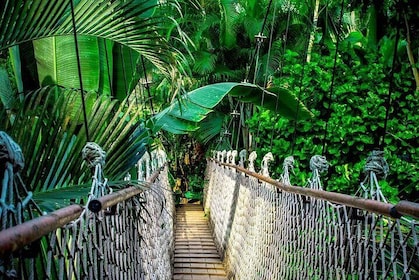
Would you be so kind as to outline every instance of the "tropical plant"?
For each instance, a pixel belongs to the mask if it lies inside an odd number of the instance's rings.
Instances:
[[[82,167],[81,150],[87,140],[96,142],[109,153],[105,173],[111,181],[119,181],[127,174],[151,143],[148,130],[144,124],[141,111],[128,98],[137,83],[140,74],[145,75],[144,66],[150,66],[170,77],[183,55],[171,46],[163,35],[165,28],[165,12],[177,10],[177,1],[166,1],[163,6],[154,1],[40,1],[1,1],[0,6],[2,16],[0,20],[0,47],[3,57],[5,48],[10,49],[8,56],[14,72],[8,71],[9,76],[14,82],[11,87],[3,70],[0,74],[2,90],[0,110],[2,117],[1,129],[10,134],[22,147],[27,164],[22,177],[29,189],[37,193],[50,191],[55,188],[68,188],[88,182],[90,178],[89,171]],[[78,197],[80,192],[57,192]],[[109,98],[109,94],[118,98],[121,102]],[[82,106],[82,99],[87,106]],[[13,90],[15,84],[17,92]],[[80,70],[78,63],[80,57]]]
[[[25,42],[47,37],[77,34],[105,38],[130,47],[143,55],[160,69],[165,72],[171,64],[173,57],[169,46],[164,38],[157,31],[162,27],[161,23],[164,19],[158,16],[152,16],[158,6],[156,1],[114,1],[110,3],[106,1],[95,2],[87,1],[79,1],[75,2],[62,0],[58,1],[49,1],[44,0],[36,2],[24,1],[1,1],[2,16],[0,20],[1,33],[0,42],[0,50],[9,47]],[[177,3],[168,1],[168,5]],[[74,10],[74,18],[72,15]]]
[[[302,55],[288,50],[286,58],[287,63],[282,76],[274,78],[274,83],[288,83],[288,88],[299,93],[301,99],[316,116],[309,121],[291,122],[285,119],[277,119],[267,111],[257,112],[249,123],[257,141],[260,153],[271,151],[280,157],[284,157],[293,154],[298,161],[296,184],[305,185],[309,177],[309,156],[320,154],[326,155],[331,165],[325,181],[325,188],[353,194],[357,190],[365,158],[372,149],[385,148],[386,156],[392,170],[387,179],[388,183],[383,185],[383,191],[393,203],[401,198],[416,199],[419,169],[417,163],[418,148],[414,136],[419,125],[414,107],[418,106],[415,96],[413,77],[409,75],[409,63],[404,63],[397,67],[398,71],[391,76],[387,75],[390,67],[387,56],[388,48],[394,50],[394,41],[384,37],[381,41],[379,49],[365,47],[362,56],[359,56],[360,42],[352,39],[358,33],[350,33],[348,38],[341,42],[336,67],[333,55],[326,56],[313,53],[312,62],[304,64]],[[397,53],[402,60],[407,61],[407,56],[402,57],[403,47]],[[334,85],[332,93],[330,88],[334,74]],[[274,130],[280,137],[270,136]],[[278,167],[275,172],[280,173],[282,169]],[[387,103],[389,95],[392,102]],[[384,133],[386,118],[388,122]],[[278,160],[276,166],[280,165]]]
[[[205,118],[212,112],[214,107],[227,95],[237,98],[240,102],[251,103],[264,107],[278,114],[291,119],[309,119],[312,115],[299,100],[288,90],[284,88],[278,87],[269,88],[269,91],[252,84],[238,83],[218,83],[196,89],[185,95],[181,99],[165,109],[155,116],[155,128],[162,129],[177,134],[183,134],[197,131]],[[204,131],[201,129],[204,134],[207,141],[220,133],[220,128],[214,129],[214,126],[209,125],[209,128]],[[214,122],[215,117],[223,118],[223,115],[213,115],[210,122]],[[207,132],[212,131],[212,135]]]
[[[83,163],[81,151],[86,142],[86,131],[83,127],[84,123],[82,115],[77,113],[81,111],[80,92],[76,90],[70,90],[54,86],[49,86],[30,93],[22,104],[14,104],[12,117],[4,110],[0,111],[3,121],[0,129],[8,133],[21,146],[26,162],[26,166],[21,175],[24,182],[29,190],[36,193],[88,183],[91,177],[90,171]],[[119,181],[130,171],[145,151],[150,142],[149,134],[138,117],[139,113],[134,107],[105,97],[96,99],[96,93],[91,93],[86,98],[86,102],[90,105],[87,114],[88,130],[90,134],[90,140],[96,142],[107,152],[108,156],[104,171],[110,181]],[[61,191],[55,193],[63,195]]]

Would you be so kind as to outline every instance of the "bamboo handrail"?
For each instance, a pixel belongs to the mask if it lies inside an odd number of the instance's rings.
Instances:
[[[0,258],[3,258],[23,247],[37,240],[43,236],[57,229],[66,225],[80,216],[84,208],[82,205],[71,205],[66,207],[62,208],[43,216],[41,216],[23,223],[7,229],[0,231]],[[93,212],[98,212],[102,209],[105,209],[130,198],[142,192],[144,189],[132,186],[94,200],[100,203],[100,209]],[[159,168],[147,179],[146,184],[154,182],[163,168]]]
[[[114,193],[106,195],[97,199],[92,200],[89,204],[88,207],[90,211],[97,213],[102,210],[113,206],[120,202],[124,201],[142,192],[145,189],[134,186],[129,187]],[[147,185],[155,181],[161,171],[165,165],[156,171],[150,176],[146,182]]]
[[[291,193],[298,194],[323,200],[330,202],[344,205],[372,212],[394,218],[399,218],[403,215],[412,217],[419,220],[419,204],[407,201],[401,201],[395,205],[394,204],[377,201],[370,199],[366,199],[354,196],[327,191],[307,188],[296,186],[287,185],[273,179],[251,171],[239,166],[214,160],[214,162],[220,165],[233,168],[248,175],[258,179],[259,180],[270,184],[283,191]]]

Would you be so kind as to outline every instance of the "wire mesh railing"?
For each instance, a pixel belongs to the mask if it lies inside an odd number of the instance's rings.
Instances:
[[[245,153],[241,152],[240,166],[234,165],[234,156],[237,152],[227,154],[218,152],[217,159],[208,162],[204,201],[205,209],[209,215],[216,244],[224,259],[229,279],[419,279],[419,245],[418,241],[419,225],[419,204],[404,202],[394,205],[384,202],[377,179],[378,170],[367,169],[367,179],[361,184],[360,197],[339,194],[322,190],[320,175],[323,169],[328,167],[323,157],[312,157],[312,168],[313,174],[306,188],[291,186],[288,172],[291,168],[292,158],[287,158],[280,181],[269,178],[267,164],[272,155],[263,158],[261,173],[255,173],[253,162],[255,154],[249,156],[248,170],[243,167]],[[378,166],[375,162],[371,166]]]
[[[172,261],[174,252],[173,237],[173,222],[174,204],[168,180],[165,155],[161,153],[152,153],[151,159],[147,153],[138,163],[140,184],[132,185],[118,191],[112,191],[102,173],[103,159],[99,159],[95,156],[85,155],[87,161],[91,160],[90,167],[94,170],[91,190],[86,206],[72,205],[48,214],[40,212],[35,206],[30,193],[24,208],[21,199],[16,199],[16,193],[22,191],[16,183],[18,174],[16,169],[9,168],[2,175],[1,219],[0,244],[0,279],[172,279]],[[13,160],[6,159],[6,166],[14,166]],[[92,150],[99,151],[100,147],[91,146]],[[17,213],[26,219],[16,218]]]

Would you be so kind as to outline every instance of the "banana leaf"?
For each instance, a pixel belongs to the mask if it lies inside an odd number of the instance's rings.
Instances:
[[[132,92],[141,76],[143,72],[142,68],[137,67],[137,65],[140,55],[136,52],[129,48],[120,44],[115,44],[112,54],[114,66],[115,69],[113,73],[113,88],[114,96],[120,100],[122,100]]]
[[[15,100],[14,93],[12,89],[8,74],[6,70],[2,68],[0,68],[0,100],[3,106],[7,109],[11,109]]]
[[[18,92],[23,92],[23,84],[22,73],[21,66],[20,68],[21,62],[19,48],[18,46],[14,46],[10,48],[9,49],[9,53],[10,59],[14,73],[17,89]]]
[[[215,111],[211,113],[200,123],[200,126],[193,134],[201,143],[206,144],[211,140],[218,135],[222,129],[224,121],[226,117],[226,115],[220,112]]]
[[[23,95],[23,91],[28,91],[35,90],[39,88],[39,82],[37,70],[37,63],[35,57],[34,50],[32,42],[25,42],[19,45],[9,48],[10,59],[12,62],[13,72],[14,70],[16,84],[18,85],[18,92]]]
[[[57,85],[67,88],[80,88],[79,76],[75,46],[74,40],[74,36],[61,36],[42,39],[33,41],[34,51],[37,64],[38,75],[40,86]],[[81,74],[83,85],[83,89],[87,91],[96,91],[100,93],[110,94],[110,83],[107,65],[102,64],[107,62],[101,57],[106,57],[106,53],[98,45],[103,42],[92,36],[78,36],[78,42],[80,53]],[[111,54],[112,48],[110,47],[108,51],[108,57],[111,58]]]
[[[79,52],[79,56],[81,59],[81,74],[83,85],[83,89],[87,91],[96,91],[99,95],[104,94],[113,96],[122,102],[134,88],[142,74],[142,69],[137,69],[139,54],[128,47],[119,44],[115,44],[111,41],[90,36],[78,36]],[[40,86],[57,85],[68,88],[80,88],[79,76],[75,49],[75,45],[73,36],[63,36],[42,39],[33,41],[33,52],[35,55],[37,65],[36,69]],[[22,54],[29,56],[26,60],[30,60],[30,51]]]
[[[156,15],[155,10],[159,5],[156,0],[128,1],[119,0],[113,1],[97,1],[83,0],[74,2],[74,9],[77,34],[105,38],[125,45],[137,51],[163,71],[167,70],[168,63],[172,61],[173,53],[167,42],[158,32],[162,28],[165,17]],[[73,25],[69,0],[58,0],[54,1],[46,0],[31,1],[21,0],[6,0],[0,2],[0,50],[25,42],[48,37],[67,35],[73,35]],[[177,1],[165,1],[166,5],[177,5]]]
[[[196,131],[199,127],[201,122],[224,97],[228,94],[243,102],[253,103],[253,104],[264,107],[285,117],[291,119],[308,119],[312,117],[312,114],[296,96],[290,91],[281,87],[273,87],[266,90],[254,84],[225,82],[209,85],[196,89],[184,95],[178,100],[155,116],[154,120],[157,127],[170,132],[180,134],[187,132]]]

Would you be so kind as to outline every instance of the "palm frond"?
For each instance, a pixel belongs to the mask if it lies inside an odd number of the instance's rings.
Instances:
[[[22,177],[28,188],[34,191],[44,191],[59,187],[64,187],[84,183],[90,181],[90,172],[83,164],[81,151],[86,142],[86,136],[82,118],[82,109],[80,103],[80,92],[76,90],[65,89],[56,86],[42,88],[28,95],[24,103],[16,110],[14,123],[7,121],[0,124],[0,129],[5,131],[20,144],[26,161],[26,166],[22,173]],[[86,102],[92,104],[87,112],[89,128],[91,139],[102,147],[109,155],[104,170],[110,180],[118,180],[123,178],[145,151],[145,146],[150,142],[147,130],[143,126],[138,117],[138,112],[132,107],[127,107],[124,101],[121,105],[118,101],[103,97],[95,100],[96,93],[91,93],[86,96]]]
[[[195,60],[193,63],[193,67],[194,71],[201,75],[209,74],[210,73],[214,71],[216,63],[217,57],[216,55],[206,51],[199,51],[194,53],[194,56]]]
[[[214,80],[221,82],[228,81],[239,81],[245,74],[245,70],[240,69],[238,70],[232,70],[227,67],[228,66],[222,65],[217,65],[212,74],[214,78]]]
[[[86,203],[91,187],[90,181],[89,183],[77,185],[73,185],[68,187],[53,189],[41,192],[35,192],[33,198],[37,205],[42,211],[51,212],[56,210],[70,205],[76,203],[82,204]],[[133,180],[128,181],[108,181],[108,185],[114,192],[125,187],[130,186],[134,186],[140,189],[146,189],[147,183],[143,181]]]
[[[36,203],[42,210],[42,211],[51,212],[56,210],[67,206],[73,203],[85,203],[87,200],[88,194],[92,185],[88,183],[81,185],[77,185],[56,189],[52,189],[45,191],[39,192],[35,192],[33,198]]]
[[[151,16],[157,7],[156,1],[145,0],[139,1],[125,1],[121,0],[111,1],[93,1],[83,0],[74,2],[74,8],[77,33],[81,35],[86,35],[105,38],[130,47],[140,53],[147,59],[151,61],[160,69],[164,71],[172,58],[171,50],[166,41],[158,32],[163,27],[164,17]],[[45,0],[34,1],[16,0],[0,1],[0,50],[27,41],[48,37],[73,34],[73,27],[69,0],[59,0],[55,1]],[[166,2],[176,6],[175,1]]]
[[[235,2],[231,0],[220,0],[220,9],[223,26],[222,24],[221,28],[222,28],[220,36],[221,44],[225,46],[228,50],[232,48],[236,45],[236,37],[237,37],[235,24],[235,20],[237,16],[234,6]]]

